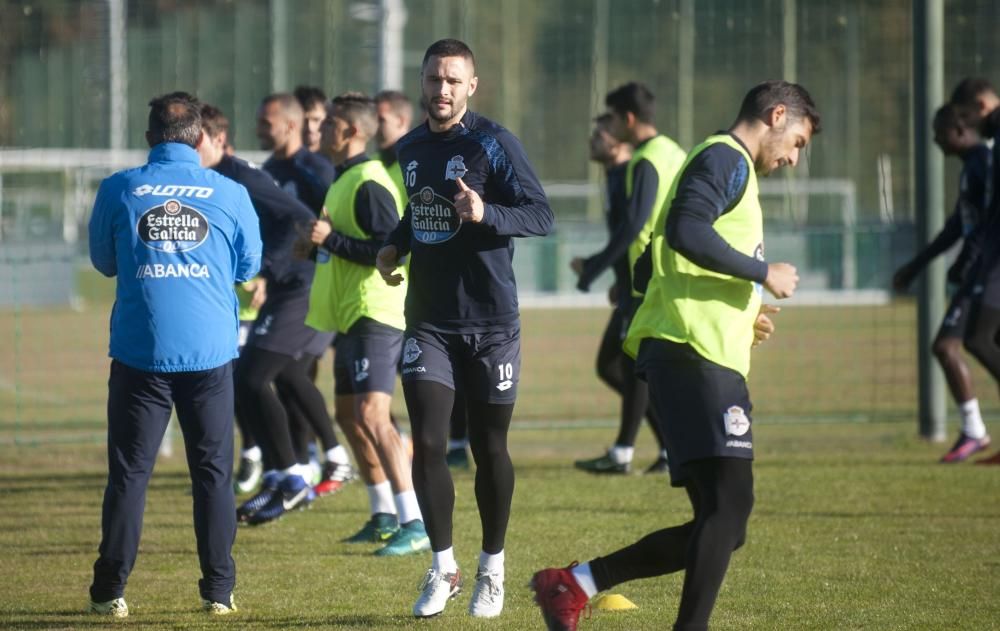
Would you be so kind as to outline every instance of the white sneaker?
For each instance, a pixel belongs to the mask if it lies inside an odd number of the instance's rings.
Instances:
[[[492,618],[500,615],[503,608],[504,598],[503,575],[498,573],[489,573],[481,568],[477,572],[475,585],[469,607],[469,614],[474,617],[485,618]]]
[[[238,611],[233,598],[230,594],[229,603],[227,604],[220,602],[202,599],[202,607],[204,611],[214,616],[222,616],[232,614]]]
[[[460,573],[457,569],[454,573],[447,574],[438,572],[433,569],[429,569],[420,584],[421,593],[413,607],[413,613],[415,617],[429,617],[438,615],[443,611],[448,601],[461,591],[462,581]]]
[[[128,607],[123,597],[119,597],[109,601],[101,602],[90,601],[88,611],[94,613],[105,615],[109,615],[116,618],[126,618],[129,614]]]

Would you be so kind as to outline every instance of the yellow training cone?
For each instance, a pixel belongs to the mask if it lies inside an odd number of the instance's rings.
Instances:
[[[638,606],[625,597],[619,594],[608,594],[599,598],[593,603],[593,607],[600,610],[611,611],[617,611],[634,609]]]

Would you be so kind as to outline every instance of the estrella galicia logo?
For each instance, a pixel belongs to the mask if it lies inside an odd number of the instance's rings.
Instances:
[[[430,187],[425,187],[409,199],[413,235],[419,242],[427,244],[438,244],[449,240],[457,233],[461,226],[461,221],[452,202],[446,198],[439,195]]]
[[[445,180],[456,180],[461,177],[465,176],[468,170],[464,163],[464,157],[460,155],[453,156],[447,163],[446,166]]]
[[[161,205],[151,208],[141,215],[137,224],[137,232],[140,239],[150,248],[161,252],[174,253],[192,250],[201,245],[208,237],[209,227],[207,218],[195,209],[184,205],[176,199],[169,199]]]

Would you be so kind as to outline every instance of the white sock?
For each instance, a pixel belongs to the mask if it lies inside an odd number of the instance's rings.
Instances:
[[[598,591],[588,562],[583,564],[577,565],[570,571],[580,587],[584,592],[588,598],[592,598]]]
[[[468,444],[468,440],[459,440],[449,439],[448,448],[449,451],[457,449],[464,449]]]
[[[959,404],[962,422],[962,433],[971,438],[977,440],[981,439],[986,436],[986,428],[983,422],[978,402],[978,399],[974,398]]]
[[[313,476],[313,469],[311,464],[305,463],[306,464],[300,463],[286,470],[286,474],[296,475],[300,477],[306,482],[310,482]]]
[[[616,445],[608,451],[609,457],[618,464],[627,464],[632,462],[634,451],[634,447]]]
[[[492,574],[499,575],[502,581],[504,574],[504,551],[502,550],[495,554],[491,554],[484,551],[481,552],[479,560],[479,570]]]
[[[436,572],[446,574],[457,572],[457,564],[454,555],[453,548],[450,547],[445,550],[432,553],[432,569]]]
[[[374,485],[369,485],[366,487],[369,495],[371,514],[384,513],[396,515],[396,511],[391,486],[387,479],[381,483]]]
[[[262,452],[259,446],[255,446],[248,449],[241,450],[241,457],[252,461],[259,462],[262,460]]]
[[[299,472],[299,466],[300,465],[296,464],[280,471],[281,479],[283,480],[291,475],[301,475]]]
[[[422,520],[422,516],[414,490],[409,490],[395,495],[394,500],[395,506],[398,512],[400,525],[405,524],[415,520]]]
[[[349,464],[349,458],[346,450],[343,445],[338,445],[338,446],[330,449],[325,452],[325,456],[326,462],[332,462],[338,464]]]

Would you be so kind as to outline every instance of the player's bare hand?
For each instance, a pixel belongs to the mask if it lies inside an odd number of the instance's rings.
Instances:
[[[455,207],[458,215],[463,222],[467,222],[478,223],[482,221],[484,214],[484,205],[482,200],[478,193],[467,186],[464,182],[461,177],[456,179],[460,191],[455,195]]]
[[[267,280],[263,277],[257,277],[251,281],[253,284],[252,290],[253,294],[251,298],[250,308],[254,310],[258,309],[266,302],[267,296]]]
[[[907,290],[916,275],[913,268],[912,264],[909,263],[899,268],[894,275],[892,281],[892,287],[894,291],[901,292]]]
[[[584,259],[580,257],[574,257],[570,262],[570,266],[571,268],[577,276],[580,276],[582,273],[584,265]]]
[[[397,248],[393,245],[386,245],[379,250],[376,259],[376,267],[385,282],[391,286],[397,286],[404,280],[403,276],[395,271],[399,266],[399,260]]]
[[[753,326],[754,334],[754,340],[752,344],[755,347],[769,339],[775,330],[775,326],[772,320],[768,316],[779,312],[780,308],[772,305],[762,304],[759,312]]]
[[[788,263],[774,263],[768,265],[768,271],[764,286],[775,298],[781,299],[791,297],[796,289],[799,279],[796,268],[792,265]]]
[[[330,233],[333,231],[328,212],[324,206],[319,220],[313,222],[310,237],[311,242],[316,245],[322,245]]]

